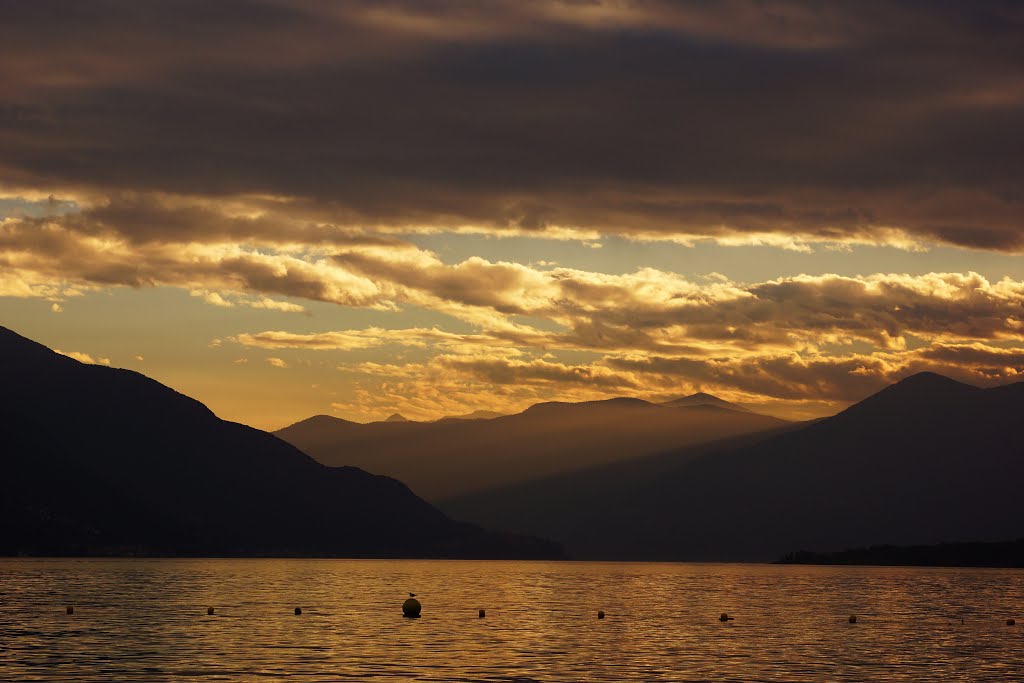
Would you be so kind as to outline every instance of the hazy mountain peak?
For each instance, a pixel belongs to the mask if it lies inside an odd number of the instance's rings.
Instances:
[[[320,425],[355,425],[359,423],[334,416],[322,414],[319,414],[305,419],[295,424]]]
[[[505,416],[505,414],[500,412],[485,410],[476,410],[469,413],[457,415],[451,415],[440,418],[440,420],[469,420],[492,419]]]
[[[627,397],[617,397],[608,399],[577,402],[549,401],[535,404],[526,409],[525,414],[532,414],[540,412],[567,411],[576,411],[606,408],[637,408],[656,407],[651,403],[642,399]]]
[[[885,388],[844,411],[872,409],[884,406],[888,409],[903,411],[913,408],[924,409],[933,405],[946,405],[960,397],[966,397],[982,390],[976,387],[933,372],[921,372],[909,376]]]
[[[661,403],[662,406],[675,407],[706,406],[707,405],[733,409],[734,410],[748,411],[748,409],[740,405],[722,399],[709,393],[702,392],[698,392],[693,394]]]
[[[394,413],[384,420],[384,422],[394,423],[395,422],[410,422],[410,420],[399,413]]]
[[[891,388],[905,390],[909,389],[922,390],[947,390],[959,391],[968,390],[973,391],[978,389],[977,387],[961,382],[940,374],[928,371],[922,371],[909,376],[895,383]]]

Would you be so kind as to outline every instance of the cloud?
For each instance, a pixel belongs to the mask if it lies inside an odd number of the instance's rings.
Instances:
[[[481,231],[493,234],[601,235],[768,244],[800,249],[813,242],[885,242],[909,246],[939,242],[983,249],[1022,251],[1020,152],[1024,86],[1020,75],[1022,14],[1014,4],[993,0],[966,3],[851,0],[827,4],[782,0],[732,0],[723,3],[502,1],[480,5],[453,0],[440,3],[281,1],[197,2],[106,2],[83,15],[67,0],[11,6],[0,29],[0,122],[0,182],[31,201],[77,193],[103,199],[83,208],[91,220],[115,227],[133,244],[253,238],[280,232],[303,244],[328,244],[365,231]],[[264,210],[220,213],[210,206],[241,199]]]
[[[488,262],[476,257],[450,266],[420,252],[416,260],[361,254],[336,257],[336,262],[393,294],[394,300],[448,313],[481,328],[474,334],[456,334],[434,329],[389,330],[378,328],[311,334],[293,334],[281,331],[239,335],[236,340],[251,346],[352,349],[394,344],[409,346],[475,344],[580,350],[702,355],[728,351],[735,354],[772,349],[778,351],[862,342],[888,349],[904,348],[910,341],[1024,340],[1024,283],[1009,279],[993,282],[976,273],[876,274],[866,276],[804,275],[746,284],[718,277],[695,282],[673,273],[648,268],[618,276],[563,268],[540,270],[517,264]],[[543,329],[511,321],[516,315],[554,322],[555,327]]]
[[[287,363],[283,360],[279,358],[273,357],[269,357],[265,359],[267,363],[273,367],[278,368],[285,368],[289,367]]]
[[[458,321],[457,331],[413,323],[311,332],[284,329],[218,332],[247,347],[352,352],[376,348],[375,362],[354,366],[368,378],[360,400],[381,410],[405,391],[409,416],[515,406],[534,400],[707,387],[728,395],[803,401],[816,394],[843,403],[917,368],[945,369],[973,382],[1015,378],[1024,327],[1024,283],[967,272],[812,274],[744,282],[713,273],[701,278],[650,267],[608,274],[557,263],[440,256],[413,243],[426,235],[449,233],[573,240],[599,248],[609,234],[640,241],[763,245],[797,251],[875,243],[922,250],[941,243],[976,250],[1024,252],[1023,117],[1024,14],[1012,3],[756,0],[678,3],[655,0],[499,0],[485,5],[464,2],[235,0],[228,3],[108,0],[83,13],[66,0],[6,7],[0,34],[0,296],[42,299],[56,312],[70,296],[113,287],[177,287],[213,306],[308,313],[307,301],[393,313],[413,308]]]
[[[577,362],[504,354],[500,349],[463,354],[440,354],[423,362],[395,364],[364,362],[338,368],[359,378],[352,401],[334,403],[334,409],[354,418],[371,419],[382,411],[398,409],[416,419],[434,419],[459,408],[475,407],[512,413],[544,400],[583,401],[626,395],[656,400],[704,391],[797,420],[832,413],[916,372],[938,372],[971,384],[991,386],[1024,380],[1024,351],[981,344],[936,344],[910,351],[857,353],[840,356],[817,353],[762,354],[743,358],[672,358],[636,355],[608,355]]]
[[[271,331],[256,333],[245,333],[235,336],[233,340],[246,346],[269,349],[294,348],[320,350],[343,350],[347,351],[372,348],[393,344],[403,346],[424,347],[432,342],[446,345],[489,344],[498,341],[493,338],[477,335],[462,335],[446,332],[436,328],[415,328],[391,330],[373,327],[368,329],[306,334],[293,333],[282,331]]]
[[[381,331],[341,331],[333,338],[303,339],[302,344],[365,348],[386,343],[409,346],[462,344],[699,356],[791,351],[863,343],[894,350],[919,341],[1021,340],[1024,331],[1024,283],[1009,279],[991,281],[974,272],[913,275],[886,272],[852,278],[832,274],[795,276],[752,283],[735,282],[721,276],[692,279],[651,267],[615,275],[563,267],[538,267],[473,257],[447,264],[434,253],[408,244],[353,243],[320,251],[298,249],[287,243],[263,246],[233,243],[159,242],[132,244],[120,233],[55,216],[40,222],[11,218],[0,225],[0,286],[6,295],[43,297],[56,301],[91,288],[110,286],[178,286],[214,305],[305,312],[305,306],[272,298],[279,296],[389,311],[408,305],[449,315],[476,328],[473,334],[453,334],[441,330]],[[266,335],[258,341],[266,345],[274,341]]]
[[[303,306],[289,302],[278,301],[267,297],[246,297],[235,294],[217,292],[206,290],[194,290],[190,291],[191,296],[200,298],[210,305],[227,308],[242,306],[253,308],[286,312],[293,312],[308,313],[307,309]]]
[[[82,363],[109,366],[111,363],[108,358],[95,358],[87,353],[72,351],[68,352],[57,349],[52,349],[57,353],[66,356]]]

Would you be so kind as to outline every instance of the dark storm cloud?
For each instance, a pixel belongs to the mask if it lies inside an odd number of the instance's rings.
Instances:
[[[880,240],[902,231],[919,238],[989,249],[1022,250],[1024,119],[1024,13],[1010,2],[650,2],[339,3],[316,2],[58,2],[4,3],[0,24],[0,182],[37,188],[86,187],[95,192],[164,192],[211,197],[244,194],[300,197],[352,226],[431,227],[540,230],[553,226],[632,234],[696,236],[774,233],[798,238]]]

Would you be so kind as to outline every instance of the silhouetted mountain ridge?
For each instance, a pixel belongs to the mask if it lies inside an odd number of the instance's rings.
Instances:
[[[1017,506],[1017,484],[1024,476],[1024,450],[1017,425],[1024,410],[1024,386],[1019,384],[982,390],[928,372],[896,383],[835,416],[743,448],[720,451],[689,462],[625,496],[615,510],[595,510],[578,535],[567,541],[571,552],[590,557],[662,559],[774,560],[794,548],[816,548],[824,552],[869,545],[921,545],[959,541],[988,541],[1024,536],[1024,520]]]
[[[743,411],[749,411],[746,407],[722,399],[716,396],[703,392],[699,392],[694,394],[663,402],[659,405],[673,407],[685,407],[709,405]]]
[[[608,399],[578,402],[571,402],[553,401],[537,403],[527,408],[522,414],[554,413],[561,412],[575,412],[601,410],[636,409],[636,410],[657,409],[658,406],[642,399],[627,397],[616,397]]]
[[[963,543],[945,543],[932,545],[904,546],[885,545],[851,549],[832,553],[819,553],[807,551],[799,551],[788,554],[779,560],[778,564],[851,565],[897,566],[991,567],[1008,568],[1024,568],[1024,539],[1010,541]]]
[[[668,407],[633,398],[617,398],[576,403],[552,402],[537,404],[520,413],[486,420],[442,420],[431,423],[344,425],[327,421],[301,421],[275,433],[327,465],[350,464],[401,479],[419,494],[434,502],[619,461],[638,458],[672,449],[774,428],[786,423],[776,418],[712,406]]]
[[[153,554],[405,556],[551,556],[558,553],[553,545],[530,539],[493,535],[473,526],[454,522],[414,495],[400,482],[350,467],[327,468],[276,437],[245,426],[220,420],[202,404],[136,372],[80,363],[55,352],[0,327],[0,421],[5,443],[0,462],[6,489],[0,501],[0,554]]]

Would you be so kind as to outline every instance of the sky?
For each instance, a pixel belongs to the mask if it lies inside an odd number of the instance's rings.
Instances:
[[[929,369],[985,387],[1020,380],[1024,362],[1024,6],[1017,2],[736,0],[677,2],[614,0],[373,1],[267,0],[37,0],[0,5],[0,324],[81,360],[137,370],[204,402],[223,418],[271,430],[318,413],[367,422],[397,412],[416,420],[484,410],[514,412],[540,401],[633,396],[659,401],[703,390],[781,416],[802,419],[831,414],[909,374]]]

